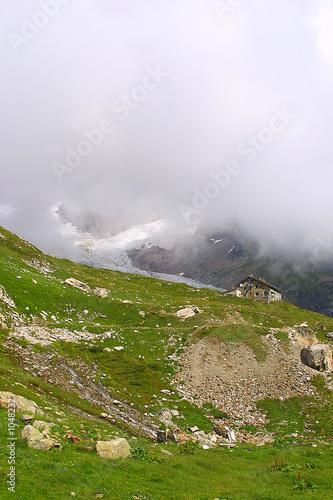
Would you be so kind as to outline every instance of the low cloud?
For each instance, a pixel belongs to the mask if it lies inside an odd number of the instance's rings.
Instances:
[[[181,207],[195,208],[193,199],[200,193],[208,200],[200,211],[200,224],[217,229],[238,225],[260,241],[263,249],[277,248],[291,252],[315,248],[318,240],[331,233],[333,151],[331,146],[333,61],[331,40],[333,13],[328,1],[292,2],[281,0],[224,3],[232,7],[222,18],[212,0],[173,0],[169,2],[94,0],[71,1],[47,0],[38,2],[21,0],[3,5],[0,24],[3,41],[0,48],[3,71],[1,106],[2,167],[0,174],[0,203],[16,207],[16,211],[2,223],[37,242],[56,241],[55,230],[48,208],[58,202],[77,214],[90,212],[101,217],[109,232],[143,222],[168,217],[178,221],[179,226],[186,223]],[[230,176],[227,184],[219,184],[216,176],[228,170],[231,162],[237,163],[239,174]],[[283,121],[276,119],[276,112],[293,117],[282,130]],[[148,79],[149,71],[162,75],[160,81]],[[205,196],[212,191],[212,181],[220,187],[213,197]],[[29,38],[26,19],[36,28]],[[27,38],[21,44],[15,36]]]

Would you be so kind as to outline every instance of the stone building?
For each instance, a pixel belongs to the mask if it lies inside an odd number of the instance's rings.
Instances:
[[[254,300],[259,300],[267,302],[276,301],[282,301],[282,290],[266,282],[266,280],[262,278],[257,279],[251,274],[244,278],[231,289],[224,292],[224,295],[233,296],[244,298],[248,298]]]

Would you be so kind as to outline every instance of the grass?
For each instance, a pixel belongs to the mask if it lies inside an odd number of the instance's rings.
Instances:
[[[315,498],[324,499],[332,498],[331,485],[331,471],[333,464],[332,448],[320,446],[312,456],[313,448],[289,446],[283,449],[283,456],[287,467],[271,471],[271,462],[275,463],[277,455],[281,456],[280,450],[274,446],[250,449],[247,445],[241,445],[231,453],[224,449],[205,451],[195,448],[192,454],[181,453],[179,447],[175,444],[161,445],[154,448],[140,442],[141,452],[136,451],[132,457],[125,461],[108,461],[98,458],[94,452],[86,450],[82,447],[69,444],[61,451],[41,452],[32,451],[23,444],[17,449],[17,497],[23,500],[32,498],[31,491],[35,500],[70,498],[70,493],[75,491],[77,498],[88,499],[97,494],[103,494],[104,499],[142,498],[172,500],[208,500],[216,498],[231,498],[235,500],[313,498],[310,490],[293,490],[299,470],[316,486]],[[5,467],[2,467],[0,491],[1,498],[11,498],[5,487]],[[6,455],[2,454],[0,461],[2,466],[6,463]],[[161,450],[166,448],[172,455],[167,457]]]
[[[212,405],[199,408],[184,400],[171,384],[177,365],[174,354],[183,352],[189,344],[211,337],[220,342],[244,343],[253,350],[259,363],[267,358],[262,338],[272,328],[282,328],[307,322],[321,341],[326,340],[321,325],[333,332],[333,319],[308,311],[301,310],[288,303],[255,303],[248,300],[221,296],[217,291],[193,288],[183,284],[173,284],[140,276],[93,268],[44,255],[31,245],[0,227],[0,271],[0,283],[15,303],[17,315],[29,325],[40,323],[53,328],[66,328],[71,331],[86,330],[97,335],[96,339],[88,343],[55,342],[49,347],[33,346],[36,355],[55,355],[52,362],[56,364],[58,354],[70,363],[81,358],[88,368],[96,364],[96,383],[101,380],[113,396],[132,405],[143,414],[151,414],[157,423],[157,412],[164,407],[177,409],[181,417],[173,421],[182,429],[196,425],[201,431],[210,432],[213,428],[212,418],[229,418]],[[17,496],[20,500],[71,498],[70,493],[75,492],[78,498],[93,498],[97,494],[103,494],[103,499],[162,499],[166,500],[230,498],[234,500],[309,498],[331,498],[332,447],[320,443],[333,440],[333,394],[327,388],[322,375],[312,380],[318,392],[317,397],[294,397],[285,401],[269,400],[258,402],[257,406],[268,415],[267,430],[276,434],[276,444],[262,448],[240,445],[233,451],[221,448],[207,451],[196,448],[192,454],[181,453],[177,444],[156,445],[130,433],[119,421],[113,423],[100,420],[101,408],[76,394],[24,370],[17,358],[5,348],[4,343],[11,329],[11,309],[0,300],[0,311],[9,329],[0,330],[0,390],[7,390],[34,400],[42,407],[53,408],[44,417],[55,424],[54,428],[63,446],[63,451],[40,452],[30,450],[22,440],[17,440]],[[136,453],[124,462],[111,462],[97,457],[94,447],[99,437],[114,436],[126,436]],[[5,484],[8,471],[7,428],[6,412],[0,409],[0,498],[10,498]],[[70,276],[88,284],[92,290],[96,287],[108,288],[109,296],[105,299],[67,286],[63,282]],[[300,465],[302,473],[298,481],[298,469],[269,471],[270,463],[282,452],[289,466]],[[174,315],[186,304],[194,304],[204,312],[184,321]],[[77,446],[63,438],[65,424],[84,441]],[[276,336],[287,351],[290,341],[283,332],[277,332]],[[50,268],[49,273],[36,269],[29,264],[37,261]],[[316,486],[315,493],[309,488],[304,488],[304,476]],[[103,340],[98,334],[112,331],[112,337]],[[17,416],[17,434],[24,425]],[[27,347],[27,341],[19,341],[21,348]],[[123,346],[123,351],[114,351],[116,346]],[[92,445],[94,450],[85,450],[86,445]],[[245,427],[249,431],[256,432],[256,428]],[[168,450],[173,455],[166,455],[162,449]],[[160,393],[167,388],[171,393]]]

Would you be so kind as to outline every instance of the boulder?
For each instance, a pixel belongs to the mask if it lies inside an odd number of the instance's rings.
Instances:
[[[176,314],[176,315],[178,318],[185,319],[195,316],[195,314],[202,313],[203,311],[193,305],[180,309]]]
[[[258,447],[264,446],[266,444],[272,444],[274,442],[274,438],[269,434],[267,434],[255,445]]]
[[[226,426],[222,424],[221,424],[214,426],[214,430],[217,435],[226,439],[228,438],[228,434],[230,431],[229,427]]]
[[[217,445],[211,441],[212,440],[200,436],[197,441],[199,446],[204,449],[214,448]]]
[[[109,441],[98,441],[96,446],[97,454],[101,457],[107,459],[125,459],[129,457],[131,448],[127,440],[123,438],[120,438],[115,440]]]
[[[34,419],[34,415],[28,414],[22,414],[20,418],[21,420],[25,422],[32,421]]]
[[[33,424],[33,427],[40,431],[43,435],[45,437],[49,437],[49,436],[51,433],[51,429],[55,424],[50,422],[46,422],[39,420],[35,420]]]
[[[0,392],[0,407],[4,408],[8,408],[9,401],[15,400],[15,408],[17,412],[23,412],[34,415],[36,414],[43,415],[42,411],[35,402],[27,399],[21,396],[16,395],[10,392],[2,391],[4,392]]]
[[[91,291],[90,287],[86,284],[80,281],[73,278],[69,278],[65,280],[65,284],[89,293]]]
[[[174,425],[172,419],[172,414],[170,410],[166,408],[162,408],[162,409],[158,411],[158,419],[168,427],[171,427],[171,429]]]
[[[157,443],[164,443],[167,439],[167,431],[163,430],[158,430],[157,433]]]
[[[109,290],[102,288],[96,287],[95,289],[94,287],[93,293],[97,296],[104,299],[105,298],[107,298],[109,294]]]
[[[41,432],[37,429],[30,425],[26,425],[22,431],[20,436],[22,439],[26,439],[28,447],[38,450],[42,450],[47,451],[56,448],[63,449],[59,442],[54,439],[49,437],[45,438]]]
[[[177,317],[183,319],[187,319],[191,317],[195,316],[195,312],[192,310],[194,309],[186,308],[184,309],[179,310],[176,314]]]
[[[315,333],[311,328],[307,327],[300,327],[297,333],[295,334],[294,339],[300,344],[304,346],[310,346],[314,344],[318,343],[318,340]]]
[[[302,363],[316,370],[321,371],[333,371],[332,352],[331,347],[325,344],[314,344],[310,346],[303,348],[301,352],[301,359]]]

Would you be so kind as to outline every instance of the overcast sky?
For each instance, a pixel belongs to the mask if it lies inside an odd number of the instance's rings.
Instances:
[[[0,204],[16,206],[16,214],[8,218],[8,207],[0,210],[0,224],[35,234],[42,230],[45,213],[52,204],[62,202],[78,212],[88,210],[103,214],[111,222],[117,219],[135,223],[169,215],[193,222],[196,217],[221,228],[231,221],[237,222],[263,241],[272,240],[286,248],[308,245],[332,232],[333,94],[333,2],[323,0],[165,0],[18,0],[14,2],[1,0],[1,141]]]

